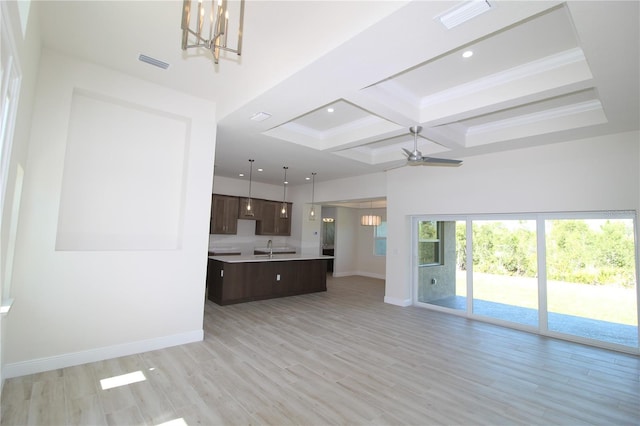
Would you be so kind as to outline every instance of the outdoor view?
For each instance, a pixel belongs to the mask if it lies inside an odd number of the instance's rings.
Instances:
[[[538,303],[537,260],[535,221],[529,220],[505,220],[503,221],[472,221],[473,261],[473,310],[475,314],[492,317],[538,327]]]
[[[419,267],[418,301],[467,311],[467,269],[472,268],[473,297],[470,306],[474,314],[539,328],[539,317],[547,320],[541,329],[638,348],[638,328],[635,259],[634,224],[631,218],[612,218],[607,219],[545,219],[544,251],[546,288],[539,287],[545,280],[539,280],[537,247],[536,220],[475,220],[471,222],[472,258],[470,263],[466,255],[467,221],[447,222],[423,221],[430,224],[427,229],[443,229],[442,238],[434,238],[433,232],[423,249],[432,248],[434,239],[440,244],[444,259],[438,265],[422,263]],[[448,226],[455,227],[455,254],[446,255],[451,240],[443,233]],[[539,304],[539,292],[546,295],[546,312]],[[450,272],[451,259],[455,259],[455,274]],[[425,258],[418,242],[418,258]]]
[[[633,222],[630,218],[609,220],[549,220],[545,221],[547,263],[547,282],[548,328],[555,331],[631,346],[638,346],[636,281]],[[582,321],[575,321],[574,317],[580,317]]]

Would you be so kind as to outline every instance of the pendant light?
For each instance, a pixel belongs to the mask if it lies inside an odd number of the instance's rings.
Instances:
[[[281,205],[280,214],[280,218],[288,218],[288,211],[286,201],[286,185],[288,184],[287,179],[287,172],[288,166],[283,167],[284,171],[283,192],[283,200]]]
[[[315,177],[316,173],[312,171],[312,193],[311,208],[309,214],[309,221],[315,221],[316,215],[314,207],[314,203],[315,183]]]
[[[361,215],[361,225],[364,226],[379,226],[381,223],[381,216],[371,214]],[[370,208],[372,208],[372,200],[370,203]]]
[[[252,202],[251,196],[252,182],[252,168],[254,160],[255,159],[249,159],[250,164],[249,185],[249,189],[248,198],[245,207],[244,216],[253,217],[254,215],[253,207]]]

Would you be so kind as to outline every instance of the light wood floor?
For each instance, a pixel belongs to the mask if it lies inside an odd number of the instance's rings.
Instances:
[[[640,425],[640,357],[559,341],[420,308],[404,308],[383,304],[383,281],[359,277],[329,279],[328,292],[295,297],[220,307],[208,301],[205,308],[205,338],[203,342],[7,380],[2,395],[2,425],[45,425],[158,424],[175,420],[181,425],[247,424],[298,425],[350,424],[476,425],[553,424]],[[99,379],[141,371],[147,380],[107,390],[100,390]]]

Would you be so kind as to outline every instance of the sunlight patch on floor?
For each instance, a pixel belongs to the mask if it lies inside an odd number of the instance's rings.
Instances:
[[[125,374],[104,379],[101,379],[100,382],[102,390],[104,390],[127,385],[139,382],[147,380],[142,371],[136,371],[136,372]]]
[[[167,422],[162,423],[155,426],[189,426],[183,418],[176,418],[178,419],[171,420]]]

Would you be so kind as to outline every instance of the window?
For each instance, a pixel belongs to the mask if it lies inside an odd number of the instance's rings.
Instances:
[[[442,222],[438,221],[420,221],[418,224],[418,266],[425,266],[440,265],[442,258],[442,246],[441,242],[442,228]]]
[[[2,19],[0,43],[1,47],[0,52],[0,166],[0,203],[4,204],[4,200],[6,191],[6,185],[8,178],[15,117],[18,101],[18,96],[21,78],[20,70],[16,61],[15,49],[9,22],[4,18],[8,15],[3,8],[0,16]]]
[[[386,256],[386,245],[387,229],[387,225],[386,221],[382,221],[380,225],[374,227],[374,255],[379,256]]]

